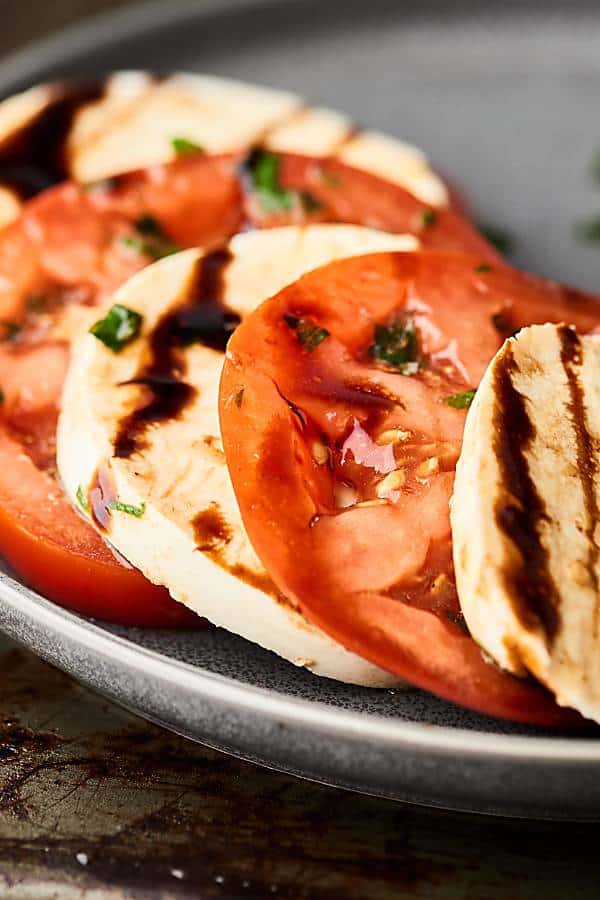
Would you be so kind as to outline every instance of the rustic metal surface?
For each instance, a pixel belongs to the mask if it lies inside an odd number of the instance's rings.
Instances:
[[[535,824],[425,811],[338,791],[251,766],[166,733],[117,708],[20,648],[2,641],[0,655],[0,896],[10,898],[202,898],[389,898],[526,900],[598,897],[596,854],[600,826]]]

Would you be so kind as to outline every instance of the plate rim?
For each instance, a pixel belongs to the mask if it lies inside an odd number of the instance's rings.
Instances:
[[[376,713],[365,714],[361,712],[336,708],[320,701],[291,696],[237,680],[170,657],[112,632],[57,605],[5,573],[0,573],[0,599],[18,613],[23,610],[23,598],[35,610],[37,623],[69,638],[80,646],[118,662],[122,654],[127,655],[127,662],[141,674],[156,674],[158,668],[161,680],[180,683],[183,674],[190,691],[247,711],[259,712],[272,719],[298,727],[309,727],[311,732],[356,739],[366,739],[398,748],[409,745],[440,754],[453,754],[457,752],[481,759],[503,759],[568,763],[579,762],[600,763],[600,740],[596,737],[555,737],[543,735],[512,735],[387,718]]]
[[[68,65],[72,59],[89,49],[90,36],[93,35],[96,52],[101,53],[104,45],[127,39],[132,36],[154,31],[164,25],[174,28],[179,27],[188,19],[193,20],[206,16],[228,14],[258,5],[266,9],[277,4],[277,0],[169,0],[168,4],[161,0],[143,0],[128,7],[103,11],[74,24],[65,26],[47,37],[29,42],[20,49],[12,50],[0,63],[0,99],[26,87],[30,81],[33,71],[40,71],[55,65]],[[286,2],[300,5],[306,0],[286,0]]]
[[[105,10],[73,24],[64,26],[44,37],[33,40],[9,52],[0,63],[0,99],[30,85],[32,74],[56,65],[68,65],[73,59],[88,51],[92,35],[95,52],[99,54],[106,44],[114,44],[131,37],[153,32],[163,25],[178,29],[186,19],[194,21],[202,17],[228,15],[234,12],[259,7],[265,11],[279,6],[280,0],[169,0],[168,4],[161,0],[139,0],[131,6]],[[455,4],[440,0],[405,0],[403,12],[408,16],[439,12],[456,17],[466,14],[486,14],[487,8],[477,0],[459,0]],[[505,0],[505,4],[494,9],[494,16],[501,17],[515,10],[521,15],[536,15],[536,8],[528,8],[519,0]],[[596,16],[598,10],[596,0],[573,0],[582,15],[590,12]],[[564,0],[544,0],[547,14],[565,15]],[[321,4],[312,0],[284,0],[289,4],[300,7],[311,1],[317,10]],[[345,7],[362,8],[362,0],[345,0]]]

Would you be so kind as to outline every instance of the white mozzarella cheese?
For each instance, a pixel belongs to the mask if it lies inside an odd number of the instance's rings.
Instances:
[[[425,155],[415,147],[377,132],[357,130],[346,116],[330,110],[308,106],[300,96],[292,93],[213,76],[179,73],[158,81],[142,71],[122,71],[107,78],[103,98],[82,104],[76,114],[67,139],[67,157],[72,178],[83,183],[94,182],[123,172],[169,162],[176,155],[172,140],[182,137],[212,153],[239,152],[258,144],[274,151],[304,154],[320,158],[336,158],[356,168],[378,176],[404,188],[427,204],[443,207],[449,202],[445,184],[431,168]],[[0,145],[36,118],[61,92],[60,85],[43,85],[0,102]],[[19,206],[14,194],[0,184],[0,226],[16,216]]]
[[[336,155],[340,160],[357,169],[368,172],[403,187],[415,196],[427,203],[439,207],[444,207],[448,201],[447,189],[437,174],[432,170],[424,153],[412,145],[375,131],[359,131],[346,143],[342,145]]]
[[[12,137],[30,124],[52,100],[55,92],[51,85],[40,85],[10,97],[0,103],[0,159],[2,153],[2,149]],[[14,192],[8,187],[0,184],[0,228],[14,219],[18,215],[20,208],[20,201]]]
[[[80,181],[95,181],[120,172],[167,162],[174,157],[173,138],[184,138],[199,145],[211,154],[240,150],[250,145],[272,126],[292,114],[302,104],[299,96],[278,90],[256,87],[240,82],[209,76],[179,74],[149,85],[145,91],[122,109],[119,115],[114,115],[104,99],[79,112],[69,139],[74,178]],[[97,130],[93,140],[82,139],[80,128],[90,129],[91,118],[102,119],[103,127]],[[108,104],[117,102],[109,98]]]
[[[467,416],[463,447],[457,469],[451,516],[457,585],[463,614],[475,640],[501,666],[517,674],[532,673],[552,691],[560,704],[574,707],[587,716],[600,722],[600,518],[600,342],[596,336],[578,337],[572,327],[549,325],[528,327],[506,342],[489,366]]]
[[[112,511],[107,536],[111,544],[154,583],[166,585],[173,597],[213,622],[320,674],[353,683],[381,686],[397,683],[397,679],[341,647],[309,623],[276,592],[245,533],[222,452],[218,416],[218,390],[223,354],[198,343],[181,350],[186,382],[195,389],[194,399],[173,419],[154,424],[145,434],[144,447],[127,458],[115,456],[115,436],[124,417],[145,403],[145,388],[130,383],[148,359],[151,337],[160,319],[181,304],[202,263],[202,252],[193,250],[170,256],[140,272],[117,292],[112,300],[143,314],[142,335],[116,354],[88,333],[75,344],[66,384],[58,430],[58,467],[67,493],[76,504],[78,491],[88,496],[99,471],[110,481],[120,502],[145,508],[139,517],[121,511]],[[319,225],[289,228],[238,235],[229,244],[231,257],[224,274],[223,300],[227,308],[244,318],[262,301],[304,273],[337,258],[387,250],[413,250],[417,243],[413,237],[393,236],[353,226]],[[207,518],[220,524],[216,532],[204,533]]]

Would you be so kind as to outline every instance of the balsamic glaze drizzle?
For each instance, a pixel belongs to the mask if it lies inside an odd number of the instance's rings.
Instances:
[[[194,398],[197,390],[184,380],[185,364],[181,350],[193,343],[199,343],[223,353],[228,340],[241,318],[226,307],[223,302],[224,273],[232,257],[229,248],[219,248],[199,260],[185,300],[161,319],[150,336],[150,358],[135,378],[125,383],[143,385],[151,391],[151,400],[131,413],[120,422],[115,439],[114,451],[115,457],[126,458],[145,447],[145,433],[148,425],[175,418]]]
[[[55,98],[29,123],[0,145],[0,184],[12,188],[22,200],[28,199],[69,177],[68,138],[76,114],[84,105],[102,99],[106,86],[102,81],[79,86],[57,85]]]

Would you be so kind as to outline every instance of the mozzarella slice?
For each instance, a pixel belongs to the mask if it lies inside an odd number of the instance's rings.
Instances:
[[[309,107],[299,95],[212,76],[180,73],[158,80],[143,71],[122,71],[107,78],[102,99],[83,103],[76,113],[66,140],[66,153],[72,178],[83,183],[94,182],[126,171],[167,163],[175,157],[173,138],[182,138],[197,144],[210,153],[239,152],[258,144],[270,150],[339,159],[358,169],[377,175],[404,188],[427,204],[443,207],[449,202],[445,184],[430,167],[426,156],[413,146],[376,132],[357,130],[346,116],[327,109]],[[60,85],[43,85],[0,102],[0,160],[2,144],[31,123],[65,91]],[[18,214],[19,205],[13,192],[0,185],[0,227]]]
[[[40,85],[10,97],[0,103],[0,161],[2,156],[2,150],[13,137],[28,126],[48,106],[55,96],[55,89],[50,85]],[[0,184],[0,228],[14,219],[18,215],[20,208],[20,202],[14,191],[8,186]]]
[[[194,250],[170,256],[141,271],[118,291],[112,300],[144,315],[141,336],[115,354],[87,332],[75,345],[67,378],[57,436],[58,467],[68,496],[76,503],[78,493],[89,497],[99,475],[111,484],[119,501],[145,511],[139,516],[113,509],[106,536],[112,545],[153,582],[166,585],[173,597],[218,625],[239,634],[316,673],[353,683],[382,686],[398,683],[396,678],[345,650],[313,626],[277,594],[245,534],[222,451],[218,417],[218,390],[223,354],[199,343],[180,349],[183,377],[196,394],[176,418],[156,422],[145,432],[143,449],[126,458],[115,457],[115,436],[123,419],[148,401],[145,388],[131,382],[147,362],[158,323],[180,306],[202,269],[202,252]],[[353,226],[317,225],[284,228],[238,235],[229,244],[230,260],[224,272],[223,300],[226,308],[244,318],[261,302],[304,273],[337,258],[387,250],[415,249],[415,238],[395,236]]]
[[[600,720],[600,340],[593,336],[579,337],[572,327],[548,325],[528,327],[506,342],[488,368],[468,414],[452,503],[452,526],[457,586],[464,616],[475,640],[503,667],[518,675],[532,673],[554,693],[560,705],[572,706],[590,718]]]

